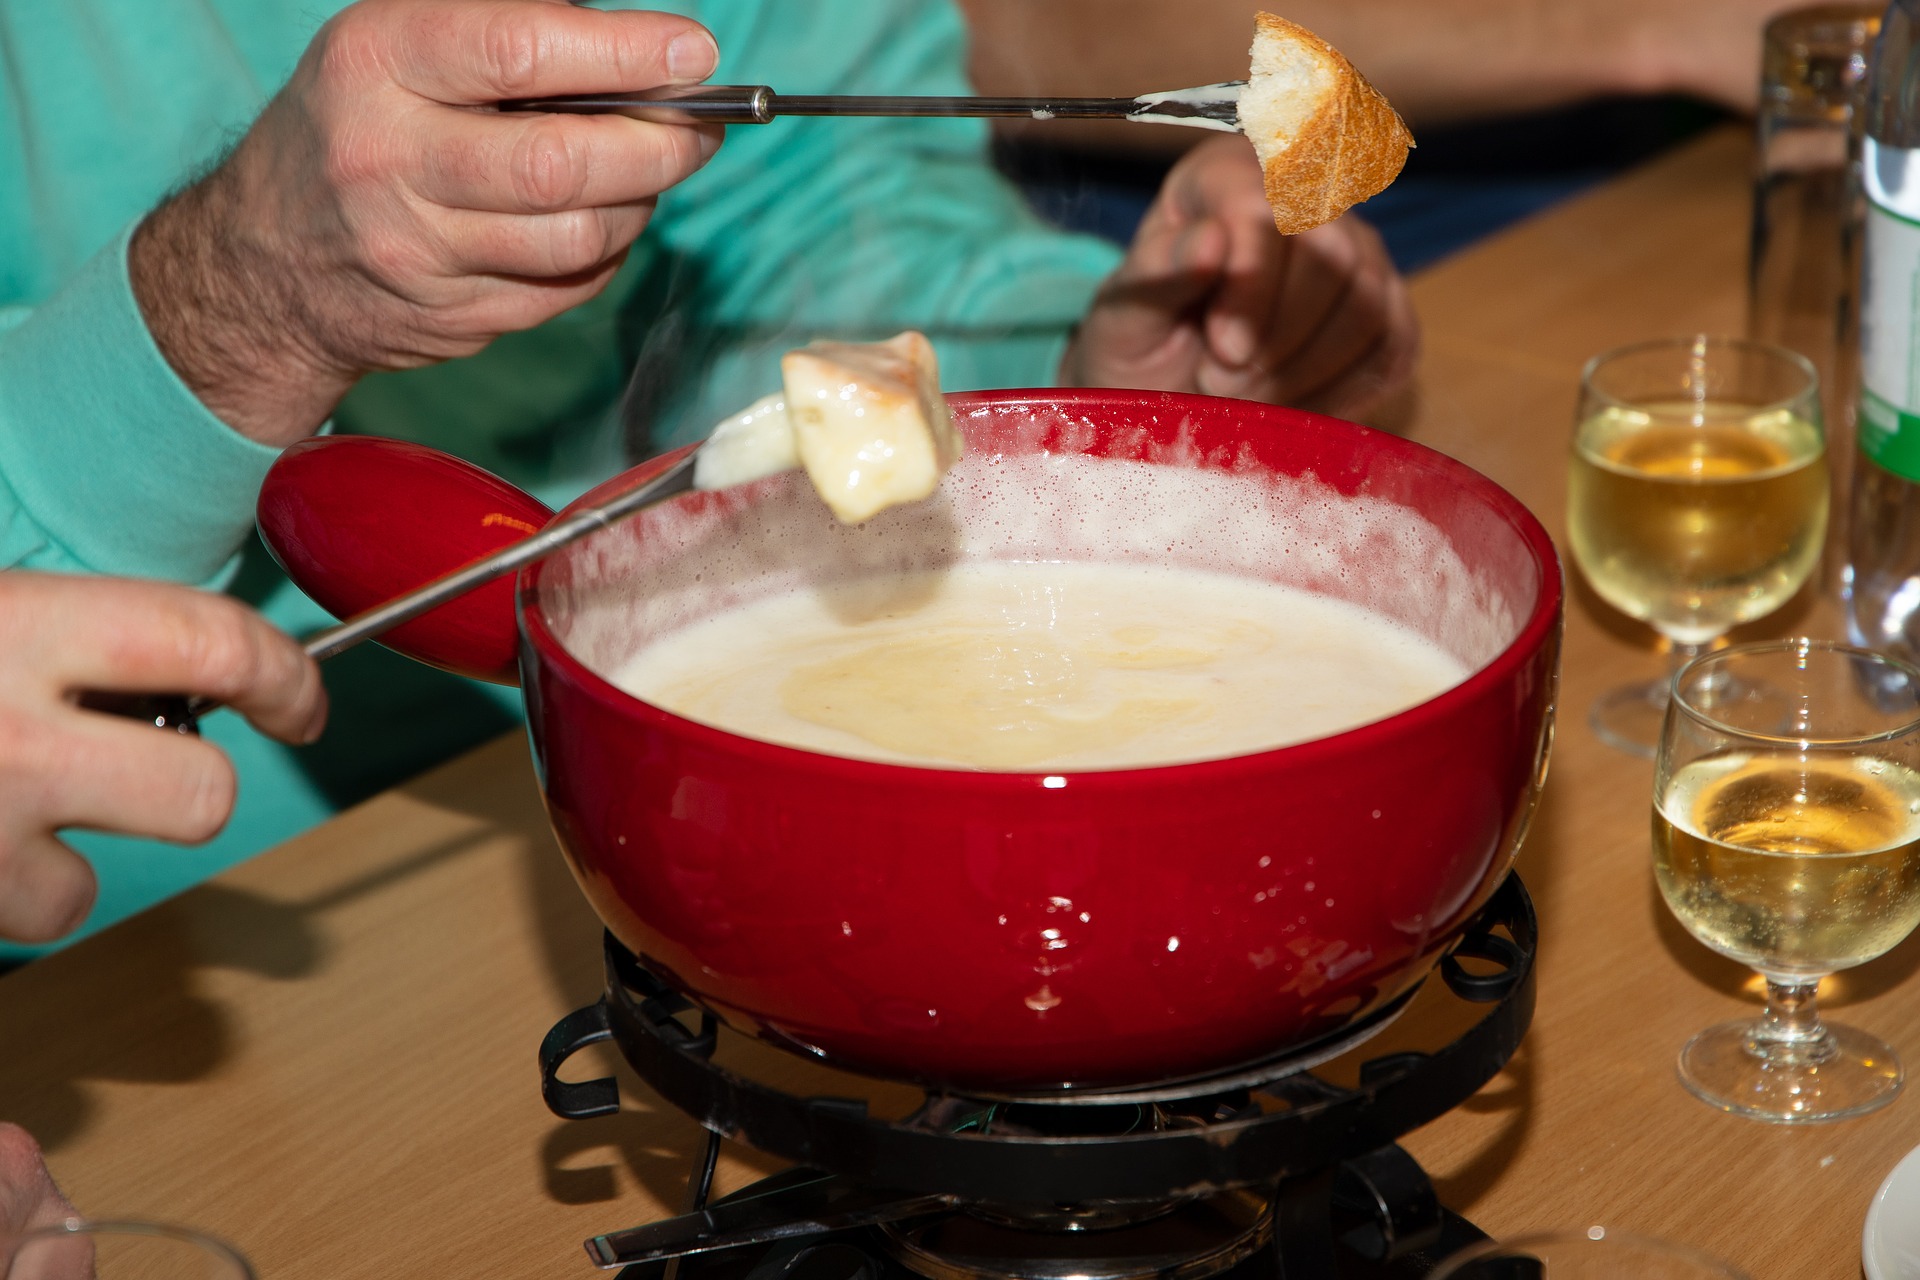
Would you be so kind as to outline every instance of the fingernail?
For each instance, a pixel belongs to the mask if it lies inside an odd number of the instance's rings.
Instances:
[[[703,80],[715,70],[718,58],[718,47],[711,35],[702,30],[685,32],[671,41],[667,50],[667,68],[670,75],[677,80],[692,82]]]

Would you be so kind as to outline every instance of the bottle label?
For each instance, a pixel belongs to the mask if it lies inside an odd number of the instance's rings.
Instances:
[[[1920,151],[1884,146],[1869,138],[1864,143],[1862,175],[1868,202],[1860,308],[1861,394],[1858,435],[1861,450],[1881,468],[1920,482]]]

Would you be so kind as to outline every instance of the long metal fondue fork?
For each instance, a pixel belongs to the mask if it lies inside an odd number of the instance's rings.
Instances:
[[[634,118],[670,123],[766,124],[781,116],[866,117],[1023,117],[1035,119],[1114,119],[1238,130],[1238,98],[1245,82],[1231,82],[1197,88],[1122,98],[879,96],[779,94],[766,85],[708,86],[658,89],[636,93],[570,96],[500,102],[499,110],[626,115]]]
[[[415,618],[478,587],[516,571],[589,534],[608,527],[646,507],[692,489],[697,450],[653,478],[603,503],[558,520],[536,533],[339,624],[314,632],[303,641],[303,649],[316,661],[322,661]]]
[[[693,489],[697,449],[657,476],[604,502],[552,523],[543,530],[474,561],[346,621],[310,634],[303,641],[304,652],[320,662],[415,618],[478,587],[516,571],[589,534],[609,526],[651,505]],[[217,700],[201,697],[87,692],[80,701],[89,708],[153,722],[158,727],[196,734],[198,718],[222,705]]]

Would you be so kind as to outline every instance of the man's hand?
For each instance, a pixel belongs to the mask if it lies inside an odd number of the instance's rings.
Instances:
[[[665,13],[579,9],[564,0],[360,0],[324,25],[285,86],[220,168],[152,213],[134,238],[130,263],[136,295],[160,348],[189,387],[222,419],[253,439],[280,445],[310,433],[363,373],[426,364],[474,352],[502,333],[531,327],[591,297],[608,283],[664,190],[696,171],[720,143],[720,127],[663,125],[610,116],[499,113],[490,105],[501,100],[696,83],[712,73],[718,50],[703,26]]]
[[[293,640],[232,599],[170,584],[7,571],[0,574],[0,937],[42,942],[76,928],[91,905],[95,889],[91,868],[53,833],[64,827],[80,826],[183,842],[203,841],[218,833],[230,815],[237,785],[231,764],[214,745],[137,722],[83,709],[75,701],[82,691],[189,693],[215,698],[241,711],[259,729],[289,743],[312,742],[325,724],[326,704],[317,669]]]
[[[1121,266],[1102,287],[1062,363],[1061,378],[1068,385],[1121,386],[1233,396],[1347,416],[1363,415],[1406,382],[1418,350],[1418,328],[1407,292],[1374,231],[1351,216],[1290,239],[1276,233],[1265,198],[1258,163],[1244,138],[1213,139],[1192,150],[1170,173]]]
[[[27,1131],[12,1123],[0,1122],[0,1268],[9,1260],[5,1251],[14,1237],[25,1232],[56,1225],[75,1215],[75,1210],[54,1182],[46,1167],[38,1144]]]

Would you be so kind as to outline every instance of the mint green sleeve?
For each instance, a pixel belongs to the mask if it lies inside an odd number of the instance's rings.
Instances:
[[[255,494],[278,451],[244,438],[213,415],[179,379],[155,345],[133,295],[125,261],[130,229],[89,260],[53,294],[37,305],[0,308],[0,565],[160,578],[203,584],[216,583],[252,528]]]
[[[703,171],[666,197],[650,234],[663,254],[653,296],[640,300],[640,382],[705,370],[688,392],[665,400],[651,419],[653,444],[663,447],[699,437],[717,420],[778,385],[778,354],[813,337],[874,338],[917,327],[934,339],[947,389],[1051,384],[1071,330],[1120,254],[1101,240],[1054,231],[1039,220],[988,162],[986,126],[980,121],[782,118],[764,126],[731,126],[725,145]],[[958,12],[947,0],[822,0],[804,5],[768,1],[680,5],[713,28],[723,53],[717,82],[766,83],[783,93],[955,94],[968,92],[963,63],[967,35]]]

